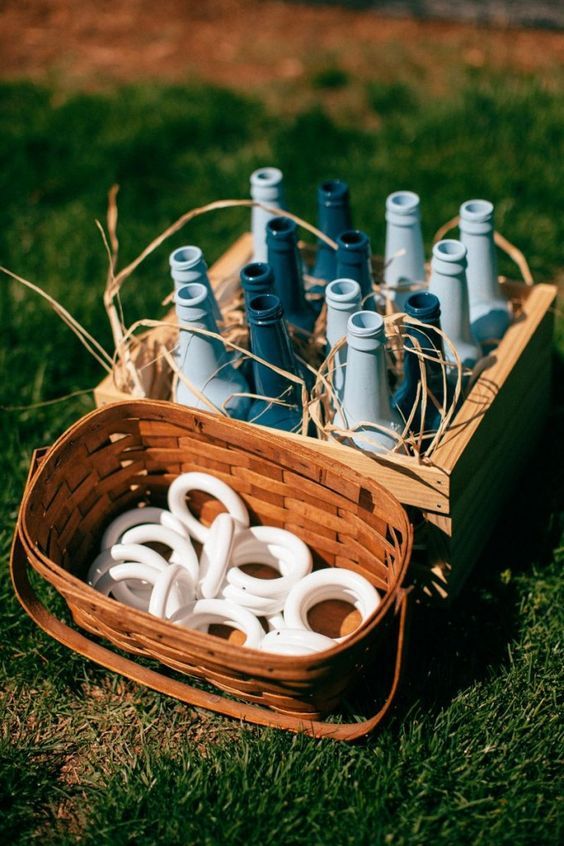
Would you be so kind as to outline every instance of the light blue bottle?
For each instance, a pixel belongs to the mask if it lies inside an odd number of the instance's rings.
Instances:
[[[204,285],[207,289],[215,320],[221,320],[222,316],[207,274],[207,266],[200,248],[192,245],[178,248],[170,254],[169,262],[176,292],[184,286],[190,283],[199,283]]]
[[[470,320],[474,336],[481,345],[485,353],[495,346],[495,342],[503,337],[511,321],[510,309],[507,302],[502,295],[498,279],[496,250],[494,239],[493,204],[485,200],[469,200],[460,206],[460,239],[467,249],[467,273],[470,307]]]
[[[387,286],[391,289],[386,292],[388,298],[392,300],[396,311],[404,311],[407,298],[413,293],[409,286],[415,283],[421,283],[425,280],[424,251],[420,219],[420,201],[418,195],[410,191],[397,191],[388,196],[386,202],[386,234],[384,279]]]
[[[199,283],[191,283],[179,289],[176,293],[175,300],[177,317],[179,322],[179,346],[177,360],[181,373],[218,408],[222,408],[232,417],[243,420],[247,418],[251,400],[246,397],[233,397],[233,393],[249,393],[249,387],[242,373],[233,367],[231,355],[219,339],[209,337],[190,331],[190,326],[203,329],[219,334],[206,285]],[[203,402],[179,377],[175,397],[177,403],[200,409],[211,411],[210,407]]]
[[[363,299],[367,298],[363,304],[364,310],[375,310],[376,305],[373,293],[372,280],[371,253],[370,242],[367,234],[359,230],[347,230],[339,235],[336,240],[338,245],[337,254],[337,278],[350,278],[355,280],[359,283]]]
[[[347,334],[347,324],[350,316],[360,310],[361,294],[360,285],[354,279],[337,279],[327,284],[325,289],[326,313],[326,336],[327,342],[326,355],[335,346],[337,342]],[[339,401],[343,401],[345,371],[347,358],[347,346],[346,344],[337,351],[333,361],[333,387]]]
[[[283,173],[276,167],[265,167],[254,171],[250,178],[250,188],[251,198],[271,207],[284,209]],[[258,262],[266,262],[268,258],[266,239],[266,225],[275,215],[259,207],[253,206],[251,214],[251,224],[254,252],[253,261]]]
[[[364,421],[377,424],[392,430],[401,435],[404,425],[398,412],[392,408],[387,376],[385,353],[385,341],[384,320],[382,316],[372,311],[359,311],[349,317],[347,328],[347,341],[348,347],[342,413],[337,412],[333,421],[335,425],[344,428],[351,428]],[[398,444],[398,439],[384,431],[370,427],[362,427],[358,429],[359,435],[352,436],[353,444],[368,452],[379,453],[389,451]]]
[[[476,362],[481,356],[481,350],[474,338],[470,327],[468,290],[466,277],[467,255],[466,247],[459,240],[446,239],[436,243],[433,248],[433,254],[431,264],[431,275],[428,290],[439,299],[441,312],[441,327],[455,347],[464,367],[473,368]],[[445,359],[452,362],[456,361],[449,344],[444,342]],[[451,370],[452,377],[456,379],[456,372]]]

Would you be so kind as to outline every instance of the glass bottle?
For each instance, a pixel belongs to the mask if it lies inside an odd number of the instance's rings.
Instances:
[[[454,239],[445,239],[434,244],[431,265],[431,275],[428,290],[439,299],[441,311],[441,327],[455,347],[464,367],[472,369],[481,355],[481,351],[474,338],[470,327],[468,293],[466,274],[466,247],[461,242]],[[445,342],[444,349],[446,359],[453,362],[455,358],[449,344]],[[450,376],[456,376],[452,370]]]
[[[244,295],[245,307],[248,310],[248,305],[251,299],[261,294],[273,293],[274,283],[274,275],[271,266],[266,262],[251,262],[243,267],[240,273],[240,280]]]
[[[407,324],[404,345],[403,378],[393,395],[393,401],[405,422],[409,419],[416,401],[417,408],[410,425],[411,430],[417,434],[421,432],[432,436],[443,422],[441,413],[428,394],[424,418],[422,420],[423,400],[422,390],[419,386],[421,382],[421,365],[424,368],[428,392],[432,393],[440,407],[447,409],[451,398],[451,390],[443,364],[444,356],[442,336],[434,330],[441,328],[441,310],[439,300],[434,294],[427,292],[416,292],[407,298],[405,305],[405,312],[408,316],[416,319],[426,325],[420,326]],[[420,358],[416,351],[418,345],[424,358]]]
[[[367,298],[363,304],[364,310],[375,310],[375,299],[373,295],[370,241],[365,233],[359,230],[348,230],[341,233],[336,240],[338,245],[337,254],[337,267],[336,274],[338,278],[350,278],[356,280],[361,288],[362,298]]]
[[[207,272],[207,265],[204,259],[202,251],[199,247],[191,245],[178,248],[170,254],[169,262],[176,292],[184,286],[190,283],[200,283],[206,287],[213,312],[214,317],[216,321],[221,320],[222,316],[212,287]]]
[[[248,310],[249,330],[249,344],[251,352],[273,365],[288,372],[301,377],[302,373],[295,358],[284,317],[284,310],[279,297],[273,294],[263,294],[255,297],[250,301]],[[256,360],[252,360],[255,392],[269,398],[281,400],[285,405],[272,403],[264,399],[253,400],[248,417],[249,421],[285,431],[299,431],[302,421],[302,407],[301,386]]]
[[[251,400],[247,397],[231,396],[235,393],[249,393],[249,387],[242,373],[233,367],[231,354],[224,346],[220,339],[206,336],[190,331],[190,327],[202,329],[219,334],[207,288],[202,283],[190,283],[177,290],[175,299],[176,311],[179,323],[179,346],[177,360],[181,373],[218,408],[222,408],[232,417],[246,420]],[[178,403],[200,409],[213,410],[197,396],[179,376],[175,398]]]
[[[494,208],[491,202],[484,200],[469,200],[460,206],[460,239],[467,249],[467,276],[470,306],[470,322],[474,336],[486,353],[503,337],[511,321],[509,305],[502,295],[497,274],[497,259],[494,238]]]
[[[346,182],[336,179],[332,179],[319,184],[317,192],[317,228],[333,240],[343,232],[352,229],[349,187]],[[323,241],[318,239],[316,259],[311,275],[316,278],[329,282],[337,277],[337,262],[336,251]],[[323,293],[323,286],[315,286],[311,290],[317,293]]]
[[[401,434],[404,428],[400,415],[392,406],[388,384],[385,351],[384,317],[374,312],[363,310],[350,316],[347,326],[347,365],[345,373],[343,402],[333,421],[335,425],[344,428],[352,428],[363,422],[376,424]],[[392,433],[372,427],[360,427],[351,438],[354,444],[365,451],[377,453],[389,451],[399,443]]]
[[[405,302],[412,292],[409,287],[415,283],[423,283],[425,279],[424,252],[420,218],[420,201],[418,195],[410,191],[397,191],[388,196],[386,202],[386,232],[384,280],[388,288],[386,295],[393,302],[395,311],[404,311]]]
[[[266,226],[267,234],[268,262],[271,266],[274,276],[274,289],[282,304],[287,321],[302,329],[311,332],[315,319],[315,313],[305,299],[302,272],[302,265],[297,240],[297,227],[294,221],[285,217],[273,217]]]
[[[360,310],[361,294],[360,285],[354,279],[337,279],[328,283],[325,289],[326,313],[326,336],[327,342],[326,355],[335,346],[337,342],[347,334],[347,324],[350,316]],[[342,402],[347,354],[347,347],[345,343],[337,352],[333,361],[333,387],[339,401]]]
[[[283,173],[276,167],[264,167],[254,171],[250,178],[250,190],[251,198],[273,208],[284,208]],[[267,262],[266,226],[275,214],[253,205],[251,214],[251,227],[253,239],[254,251],[253,261],[258,262]]]

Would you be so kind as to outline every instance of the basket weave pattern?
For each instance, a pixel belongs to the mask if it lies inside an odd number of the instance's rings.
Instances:
[[[207,680],[230,694],[293,717],[316,720],[335,708],[354,678],[374,660],[374,647],[396,611],[411,550],[412,532],[405,512],[397,500],[376,482],[361,479],[345,466],[330,462],[313,450],[277,438],[250,425],[158,401],[138,400],[107,406],[88,415],[68,430],[52,447],[27,488],[20,513],[19,536],[29,563],[64,596],[76,624],[126,651],[153,658],[178,671]],[[211,635],[174,626],[100,595],[82,580],[95,553],[104,527],[114,516],[138,503],[165,505],[168,486],[179,473],[197,470],[209,471],[232,486],[246,502],[253,523],[281,526],[300,536],[313,551],[315,568],[339,565],[363,574],[384,597],[376,613],[345,641],[319,656],[287,657],[247,649]],[[207,525],[223,507],[215,500],[197,493],[191,497],[190,506]]]

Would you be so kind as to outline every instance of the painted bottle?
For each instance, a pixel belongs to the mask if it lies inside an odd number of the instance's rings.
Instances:
[[[270,294],[274,293],[274,275],[271,266],[266,262],[251,262],[243,267],[239,274],[244,296],[245,307],[247,311],[250,300],[261,294]]]
[[[283,174],[277,167],[265,167],[254,171],[250,178],[250,193],[252,199],[271,207],[284,209]],[[251,229],[253,238],[254,252],[254,262],[267,262],[266,225],[275,215],[257,206],[253,206],[251,216]]]
[[[370,243],[367,234],[359,230],[348,230],[341,233],[336,240],[338,245],[337,254],[337,265],[336,274],[338,278],[352,278],[360,284],[362,298],[368,297],[363,304],[364,310],[375,310],[375,296],[368,296],[373,293]]]
[[[503,337],[511,321],[510,310],[507,302],[502,295],[497,274],[497,261],[494,237],[494,208],[491,202],[484,200],[469,200],[460,206],[460,239],[467,249],[467,275],[470,305],[470,319],[473,335],[482,346],[484,352],[488,352]]]
[[[397,191],[388,196],[386,202],[386,231],[384,280],[389,289],[386,294],[392,302],[396,311],[404,311],[405,302],[412,292],[410,286],[423,283],[425,279],[424,251],[420,219],[420,203],[418,195],[410,191]]]
[[[349,317],[360,309],[361,294],[360,285],[354,279],[337,279],[328,283],[325,289],[326,313],[326,333],[327,343],[326,354],[347,334],[347,325]],[[347,359],[347,347],[345,343],[337,352],[333,361],[333,387],[339,401],[342,402],[343,398],[345,371]]]
[[[359,311],[349,317],[347,328],[347,367],[345,373],[342,415],[339,410],[334,417],[335,425],[344,428],[353,428],[363,421],[389,429],[401,435],[404,427],[399,413],[392,407],[386,369],[384,320],[381,315],[371,311]],[[352,438],[353,443],[363,450],[375,453],[389,451],[397,445],[398,439],[391,433],[377,428],[367,427],[360,427]]]
[[[266,225],[267,235],[268,262],[272,268],[274,276],[274,289],[283,306],[284,314],[287,321],[304,330],[311,332],[315,319],[315,313],[306,300],[304,293],[301,258],[297,241],[297,226],[293,220],[283,217],[274,217]]]
[[[342,180],[332,179],[319,184],[317,192],[317,228],[334,241],[342,232],[352,229],[350,203],[350,197],[348,184]],[[318,240],[316,260],[310,275],[328,282],[335,279],[337,275],[337,260],[336,251],[325,242],[320,239]],[[312,287],[312,292],[323,294],[323,285]]]
[[[182,374],[218,408],[223,408],[232,417],[239,419],[247,419],[250,403],[249,397],[231,396],[235,393],[249,393],[249,387],[241,372],[233,367],[231,354],[226,349],[220,339],[209,337],[190,331],[190,327],[202,329],[219,334],[206,285],[199,283],[191,283],[177,290],[175,299],[177,316],[180,325],[179,338],[179,348],[177,360]],[[179,377],[175,397],[178,403],[200,409],[211,410]]]
[[[216,321],[221,320],[222,316],[212,287],[208,276],[206,263],[201,249],[196,246],[183,246],[170,253],[169,262],[176,292],[187,284],[196,283],[202,284],[206,287],[213,312],[214,317]]]
[[[302,376],[294,354],[284,318],[284,310],[279,297],[273,294],[263,294],[255,297],[250,301],[248,310],[249,330],[249,344],[251,352],[273,365],[292,374]],[[302,421],[302,409],[301,386],[263,364],[253,360],[252,364],[253,370],[255,393],[286,403],[282,405],[262,399],[254,400],[249,411],[248,421],[286,431],[299,431]]]
[[[439,299],[441,311],[441,327],[455,347],[464,367],[472,369],[481,355],[481,351],[473,336],[470,325],[468,288],[466,276],[467,256],[466,247],[460,241],[453,239],[445,239],[434,244],[431,265],[431,275],[428,290]],[[448,343],[444,343],[444,350],[446,359],[453,362],[456,360]],[[456,373],[451,368],[450,376],[456,379]]]
[[[422,381],[421,366],[424,368],[426,386],[441,407],[447,409],[451,398],[450,383],[444,379],[445,374],[443,365],[444,355],[442,337],[436,330],[441,328],[441,310],[439,300],[434,294],[427,292],[416,292],[407,298],[404,308],[407,315],[420,321],[425,326],[407,325],[406,329],[403,379],[394,393],[393,401],[404,421],[408,420],[416,403],[417,407],[410,426],[411,430],[417,434],[422,432],[431,437],[441,425],[442,415],[429,395],[426,399],[424,419],[422,388],[419,387]],[[420,358],[416,351],[419,346],[424,357]]]

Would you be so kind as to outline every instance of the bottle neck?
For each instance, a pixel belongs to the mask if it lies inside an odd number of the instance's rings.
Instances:
[[[359,349],[348,345],[343,403],[348,420],[357,422],[363,420],[371,422],[390,420],[392,416],[384,346],[376,343],[371,349]]]
[[[261,322],[251,322],[249,326],[249,341],[251,352],[276,367],[299,376],[297,366],[285,322],[282,318]],[[256,393],[268,397],[278,397],[282,395],[285,402],[298,403],[299,387],[282,375],[263,364],[254,360],[252,364]]]
[[[267,241],[268,251],[268,262],[272,267],[274,278],[274,289],[283,306],[284,312],[289,318],[293,315],[305,310],[306,306],[303,283],[300,254],[295,240],[273,243],[269,237]]]

